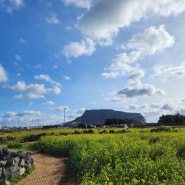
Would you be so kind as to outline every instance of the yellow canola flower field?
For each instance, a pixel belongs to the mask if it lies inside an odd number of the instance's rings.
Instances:
[[[131,129],[127,132],[122,132],[124,128],[94,128],[92,133],[85,129],[58,129],[36,130],[0,133],[1,145],[16,147],[24,146],[24,143],[18,144],[26,137],[33,135],[41,135],[34,143],[33,147],[42,152],[53,155],[65,156],[69,157],[70,166],[78,176],[79,182],[80,185],[185,185],[185,128],[178,128],[174,129],[170,127],[160,127],[154,130],[150,128],[146,129]],[[2,140],[2,138],[12,138],[16,139],[12,141]]]
[[[150,129],[131,129],[131,132],[111,134],[110,133],[100,134],[97,133],[93,134],[84,134],[60,136],[47,136],[43,137],[35,144],[35,148],[39,149],[42,152],[63,156],[69,156],[71,168],[75,171],[79,179],[79,184],[84,185],[160,185],[181,185],[185,184],[185,129],[180,129],[169,132],[150,132]]]

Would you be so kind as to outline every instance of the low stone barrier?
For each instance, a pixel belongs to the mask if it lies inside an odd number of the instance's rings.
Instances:
[[[28,172],[30,168],[31,168],[34,163],[34,161],[33,157],[30,152],[23,151],[13,152],[10,151],[6,148],[0,148],[0,179],[5,179],[17,177],[23,175],[27,172]],[[3,184],[5,182],[0,180],[0,185]]]

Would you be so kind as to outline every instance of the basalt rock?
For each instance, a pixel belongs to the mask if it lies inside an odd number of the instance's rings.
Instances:
[[[30,152],[22,151],[16,152],[12,152],[10,151],[6,148],[0,148],[0,179],[7,179],[16,177],[20,175],[25,175],[23,174],[27,173],[34,163],[34,161],[33,157]],[[3,184],[5,184],[5,181],[0,181],[0,185]]]

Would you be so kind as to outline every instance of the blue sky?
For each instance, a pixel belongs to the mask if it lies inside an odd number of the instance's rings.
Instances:
[[[0,126],[25,126],[56,124],[63,122],[64,107],[66,111],[66,121],[72,120],[83,113],[87,109],[111,109],[128,112],[139,112],[143,114],[148,122],[156,122],[161,114],[173,114],[177,113],[185,114],[185,40],[184,36],[185,24],[185,0],[168,0],[164,1],[158,0],[154,1],[146,0],[72,0],[0,0],[0,102],[1,106],[0,113]]]

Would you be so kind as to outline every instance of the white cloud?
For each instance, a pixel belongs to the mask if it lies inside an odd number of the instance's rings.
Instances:
[[[166,110],[173,111],[174,109],[174,105],[168,104],[166,104],[161,107],[162,110]]]
[[[136,35],[134,35],[132,39],[128,41],[128,43],[127,47],[130,49],[135,49],[139,51],[140,53],[153,54],[157,51],[160,50],[171,47],[174,43],[174,37],[169,34],[165,29],[164,25],[160,25],[159,28],[151,27],[145,30],[144,33],[139,33]]]
[[[154,54],[155,52],[160,51],[166,48],[171,47],[174,43],[174,37],[169,34],[165,29],[164,25],[162,25],[158,27],[160,28],[151,27],[147,29],[142,33],[137,34],[133,36],[131,40],[128,41],[127,47],[132,50],[128,53],[123,53],[118,55],[111,65],[107,68],[105,68],[105,72],[101,75],[105,78],[114,78],[125,75],[129,73],[132,73],[136,71],[137,67],[133,67],[132,64],[133,63],[140,59],[142,56]]]
[[[66,46],[65,47],[63,51],[64,55],[67,57],[74,57],[76,58],[82,55],[89,55],[89,56],[93,54],[95,50],[95,44],[91,39],[87,38],[86,39],[81,41],[80,43],[78,42],[71,42]]]
[[[78,24],[79,28],[84,34],[89,36],[98,41],[107,40],[111,41],[113,37],[117,35],[120,29],[126,27],[130,26],[133,22],[137,22],[144,18],[154,15],[166,16],[173,15],[177,15],[181,13],[185,10],[185,1],[183,0],[175,1],[177,0],[169,0],[163,1],[159,0],[152,2],[149,0],[140,1],[136,0],[118,0],[114,1],[110,0],[96,0],[93,5],[92,3],[84,14],[80,16]],[[69,3],[70,1],[65,0]]]
[[[61,89],[58,87],[54,87],[52,91],[56,94],[60,94],[61,93]]]
[[[8,89],[14,91],[23,92],[27,94],[25,95],[21,95],[23,94],[15,96],[13,96],[17,99],[32,99],[45,98],[44,94],[52,93],[59,94],[60,94],[61,91],[59,87],[47,88],[46,88],[44,84],[28,84],[28,85],[23,81],[18,81],[15,85],[11,86],[8,86],[4,85],[3,87],[4,89]]]
[[[11,112],[6,112],[0,119],[0,125],[5,125],[5,123],[9,125],[10,126],[24,126],[22,127],[29,126],[40,126],[53,124],[60,124],[62,119],[63,119],[63,116],[59,116],[51,114],[43,114],[43,113],[39,111],[29,110],[25,110],[21,112],[15,112],[9,111]],[[66,114],[66,118],[67,120],[67,116]]]
[[[21,8],[24,4],[24,0],[9,0],[3,1],[5,0],[1,1],[0,2],[0,6],[5,9],[8,13],[13,13],[13,11],[18,9]]]
[[[14,98],[17,99],[44,99],[45,97],[46,96],[39,94],[29,93],[26,95],[19,94],[21,95],[15,95]]]
[[[167,16],[171,15],[171,14],[176,16],[177,15],[181,13],[185,10],[185,1],[183,0],[167,0],[165,1],[157,0],[153,2],[151,2],[151,6],[153,10],[155,13],[160,15]]]
[[[2,66],[1,65],[0,63],[0,82],[7,81],[8,79],[6,72]]]
[[[56,14],[50,14],[52,15],[48,18],[46,18],[46,21],[51,24],[59,24],[60,23],[60,19],[58,19]]]
[[[21,56],[16,54],[15,57],[16,61],[22,61],[22,57]]]
[[[74,120],[75,118],[79,117],[85,112],[86,108],[81,108],[77,110],[73,110],[73,112],[68,115],[68,117],[70,120]]]
[[[106,100],[109,102],[122,103],[127,103],[131,104],[132,101],[136,101],[137,99],[137,98],[153,96],[160,96],[165,95],[165,91],[163,89],[159,89],[153,85],[149,84],[142,83],[138,78],[138,80],[133,82],[134,81],[129,81],[129,83],[122,89],[121,90],[112,92]]]
[[[66,80],[70,80],[71,78],[68,76],[64,76],[62,77]]]
[[[24,2],[24,0],[9,0],[14,6],[19,7],[23,6]]]
[[[168,80],[174,77],[184,78],[185,76],[185,61],[184,61],[179,64],[181,65],[170,67],[168,67],[168,68],[164,66],[154,68],[155,72],[155,74],[154,74],[149,77],[154,78],[160,78],[162,80]]]
[[[51,101],[48,101],[41,104],[43,106],[51,106],[55,105],[55,102]]]
[[[142,76],[143,78],[145,74],[143,70],[141,69],[137,69],[137,70],[132,72],[127,78],[129,80],[133,81],[134,80],[138,80],[142,78]]]
[[[149,104],[151,103],[139,104],[136,103],[132,104],[124,104],[124,106],[123,108],[130,111],[137,111],[142,112],[145,117],[148,123],[149,122],[157,122],[159,117],[162,115],[168,114],[172,114],[174,115],[175,113],[184,114],[185,108],[184,102],[183,99],[178,98],[174,98],[166,99],[167,98],[161,99],[160,97],[159,101],[155,101],[155,103]]]
[[[69,110],[71,109],[67,106],[60,106],[58,107],[54,110],[59,111]]]
[[[107,79],[110,78],[115,78],[121,75],[120,74],[118,71],[111,71],[109,72],[104,72],[101,74],[103,78]],[[130,66],[125,66],[128,67]]]
[[[107,68],[105,68],[105,71],[108,71],[101,74],[105,78],[115,78],[121,76],[123,76],[127,74],[133,72],[131,71],[135,71],[135,69],[132,65],[131,67],[131,63],[135,62],[140,56],[140,53],[136,51],[133,51],[128,54],[127,53],[123,53],[118,55],[117,56],[114,60],[112,64]]]
[[[88,8],[90,7],[93,0],[61,0],[61,2],[63,2],[67,5],[76,5],[77,7]]]
[[[16,116],[18,114],[16,112],[8,111],[10,112],[6,112],[3,117],[6,118]]]
[[[137,1],[125,1],[119,0],[115,1],[109,0],[100,0],[93,6],[84,14],[79,18],[79,27],[83,33],[89,35],[95,39],[109,39],[111,38],[118,33],[119,29],[123,27],[128,26],[132,22],[138,20],[143,16],[143,12],[146,8],[145,2],[142,2],[142,6],[139,6],[141,2]]]
[[[132,98],[142,96],[154,96],[158,95],[160,96],[165,94],[164,90],[156,88],[156,87],[150,84],[144,84],[139,81],[136,81],[138,82],[128,84],[128,85],[118,92],[117,93],[118,96],[125,98]]]
[[[45,74],[39,74],[41,75],[37,75],[36,74],[35,79],[39,80],[43,80],[47,82],[51,82],[49,83],[53,84],[57,86],[61,86],[61,84],[60,83],[55,81],[51,79],[51,77]]]

